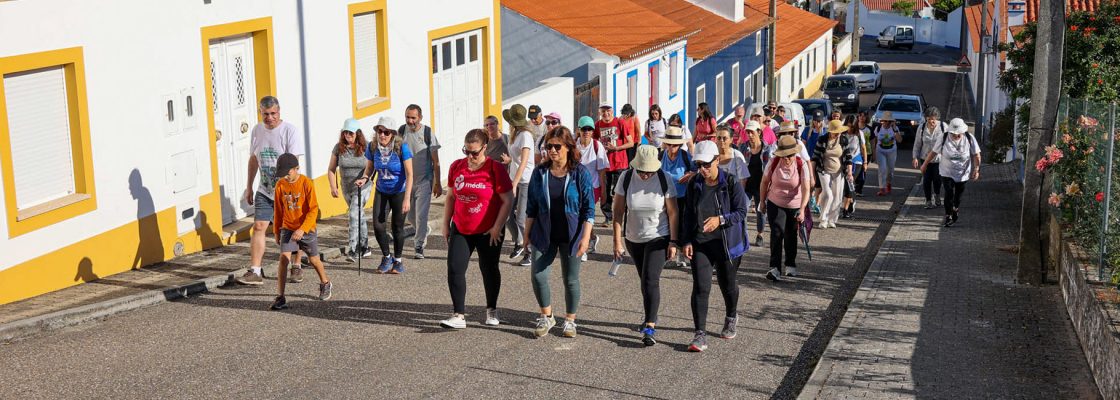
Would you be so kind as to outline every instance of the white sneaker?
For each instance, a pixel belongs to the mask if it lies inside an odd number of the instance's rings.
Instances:
[[[440,322],[441,326],[448,329],[466,329],[466,324],[464,316],[460,314],[454,314],[449,318]]]
[[[591,237],[588,250],[587,253],[594,253],[596,250],[599,239],[600,238],[596,235],[595,235]],[[586,261],[586,252],[585,255],[582,261]]]
[[[795,267],[791,267],[787,266],[786,268],[785,266],[785,274],[786,276],[795,277],[797,276],[797,268]]]
[[[776,268],[772,268],[766,273],[766,278],[772,281],[780,281],[782,280],[781,276],[781,272]]]
[[[500,324],[498,317],[497,309],[486,309],[486,318],[484,324],[492,326],[496,326]]]

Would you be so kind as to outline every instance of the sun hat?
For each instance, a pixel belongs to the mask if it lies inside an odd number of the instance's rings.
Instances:
[[[660,141],[664,144],[678,144],[676,145],[684,144],[684,140],[682,128],[674,126],[669,126],[665,132],[665,137]]]
[[[778,131],[779,133],[792,132],[798,132],[798,127],[792,120],[788,120],[781,123]]]
[[[762,129],[761,125],[758,121],[752,120],[746,124],[745,130],[746,129],[747,130],[758,131]]]
[[[751,116],[763,116],[764,114],[763,107],[761,106],[755,106],[751,108]]]
[[[613,106],[608,102],[602,102],[599,107],[601,109],[613,109]]]
[[[640,145],[637,150],[635,157],[631,164],[631,165],[636,171],[645,172],[657,172],[661,167],[661,162],[658,158],[658,149],[651,145]]]
[[[709,140],[705,140],[696,144],[694,149],[696,153],[693,157],[693,160],[706,163],[711,162],[718,156],[719,152],[715,143]]]
[[[783,136],[778,141],[778,145],[777,149],[774,153],[776,157],[786,157],[797,154],[801,152],[801,144],[794,136]]]
[[[519,104],[515,104],[508,109],[503,110],[502,114],[504,119],[513,127],[526,127],[529,123],[526,117],[527,115],[527,111],[523,105]]]
[[[577,125],[580,130],[587,127],[594,128],[595,124],[594,119],[588,116],[582,116],[578,121]]]
[[[558,121],[561,121],[561,117],[559,113],[555,112],[552,112],[544,116],[547,119],[554,119]]]
[[[357,132],[361,129],[359,121],[353,118],[349,118],[344,121],[344,124],[341,130],[342,131]]]
[[[893,117],[893,115],[891,111],[884,111],[883,115],[878,119],[881,121],[896,121]]]
[[[293,154],[289,153],[285,153],[277,158],[277,166],[274,172],[274,178],[281,178],[287,176],[291,169],[299,166],[299,159]]]
[[[381,116],[378,122],[375,126],[375,128],[380,127],[392,130],[396,129],[399,126],[395,124],[395,120],[390,116]]]
[[[529,119],[536,119],[539,114],[541,113],[541,109],[539,105],[530,105],[528,109],[528,113],[527,114]]]
[[[848,131],[848,128],[844,125],[843,121],[837,120],[833,120],[828,123],[828,133],[843,133]]]
[[[960,118],[955,118],[950,121],[949,126],[949,132],[956,134],[962,134],[968,132],[968,127],[966,123]]]

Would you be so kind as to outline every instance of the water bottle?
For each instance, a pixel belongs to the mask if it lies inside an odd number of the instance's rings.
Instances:
[[[608,275],[612,277],[613,277],[617,276],[618,272],[619,269],[622,263],[622,258],[615,258],[609,270],[608,271]]]

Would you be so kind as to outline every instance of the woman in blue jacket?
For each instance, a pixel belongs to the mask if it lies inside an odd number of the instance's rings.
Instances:
[[[715,267],[718,282],[725,301],[726,316],[721,338],[730,339],[736,336],[737,306],[739,291],[736,279],[737,261],[748,249],[744,222],[748,205],[744,187],[727,174],[720,171],[717,159],[719,152],[715,144],[709,141],[697,143],[693,160],[697,165],[699,173],[688,182],[681,219],[680,241],[685,256],[692,260],[693,270],[693,287],[691,303],[694,322],[695,334],[688,351],[701,352],[707,348],[705,330],[712,274]]]
[[[528,200],[526,218],[526,234],[523,240],[523,247],[532,249],[532,285],[542,313],[536,323],[535,333],[537,337],[544,337],[556,323],[552,313],[549,277],[553,261],[559,256],[564,277],[566,314],[561,333],[566,337],[576,337],[575,319],[580,297],[579,275],[582,257],[588,250],[594,216],[594,198],[591,175],[580,162],[581,158],[569,129],[561,126],[546,133],[545,140],[546,161],[534,169],[528,187]]]

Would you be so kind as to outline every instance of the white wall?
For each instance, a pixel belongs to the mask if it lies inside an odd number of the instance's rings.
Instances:
[[[835,63],[833,66],[833,72],[834,72],[850,62],[852,55],[852,39],[853,35],[845,35],[836,45]]]
[[[846,26],[854,27],[854,6],[860,6],[860,24],[864,29],[864,36],[876,36],[887,27],[893,25],[914,25],[916,42],[956,48],[960,47],[961,21],[963,14],[963,8],[959,8],[950,13],[946,22],[933,19],[920,19],[902,16],[894,13],[880,12],[870,12],[860,0],[849,4],[848,9]]]
[[[541,85],[518,96],[505,99],[502,103],[508,106],[515,104],[521,104],[527,107],[531,105],[539,105],[544,114],[555,112],[559,113],[561,117],[561,123],[574,131],[578,116],[574,116],[574,78],[558,77],[544,80]]]
[[[662,115],[666,117],[684,110],[687,86],[685,79],[686,62],[684,48],[686,43],[682,42],[665,49],[627,62],[617,67],[614,72],[614,87],[611,93],[612,97],[603,96],[604,99],[613,98],[614,108],[617,114],[623,105],[628,103],[629,89],[627,75],[632,72],[636,72],[637,80],[637,101],[633,105],[635,109],[635,115],[644,120],[648,117],[649,105],[649,68],[651,63],[657,62],[659,70],[658,75],[658,98],[657,103],[662,110]],[[670,97],[670,54],[677,54],[677,94]],[[609,81],[602,85],[612,85]],[[714,90],[708,96],[714,96]]]
[[[829,30],[804,49],[779,70],[780,81],[778,91],[780,102],[787,102],[801,98],[797,96],[803,88],[805,98],[819,91],[820,78],[823,73],[825,77],[832,74],[828,69],[828,65],[832,57],[832,31]],[[813,71],[809,73],[807,78],[802,78],[799,85],[796,80],[792,90],[790,90],[791,79],[795,79],[794,72],[804,75],[801,68],[801,60],[807,58],[812,51],[818,51],[816,58],[817,66],[815,70],[807,67],[813,61],[806,61],[806,69]]]

